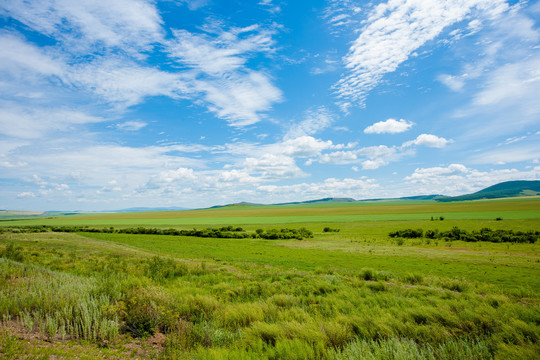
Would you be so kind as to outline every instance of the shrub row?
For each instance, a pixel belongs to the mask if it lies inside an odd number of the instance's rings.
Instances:
[[[472,242],[480,242],[478,241],[502,243],[503,242],[526,243],[533,243],[537,242],[540,236],[540,231],[527,231],[527,232],[508,230],[493,230],[489,228],[483,228],[478,231],[467,231],[454,226],[451,230],[445,231],[440,231],[437,229],[424,231],[421,229],[408,229],[395,231],[389,233],[389,237],[408,238],[419,238],[424,237],[430,239],[457,240]]]
[[[210,238],[233,238],[237,239],[250,238],[277,239],[296,239],[300,240],[313,237],[313,233],[305,228],[295,229],[284,228],[280,229],[271,229],[267,230],[259,229],[252,233],[249,233],[241,227],[225,226],[217,228],[182,230],[170,228],[166,229],[141,227],[115,229],[114,227],[94,228],[86,226],[52,226],[43,225],[39,226],[0,227],[0,233],[6,232],[17,233],[26,233],[45,232],[49,231],[56,232],[82,232],[105,233],[140,234],[161,235],[188,236]]]
[[[392,232],[389,233],[389,236],[393,238],[395,237],[406,238],[419,238],[423,236],[423,230],[421,229],[415,229],[417,230],[411,229],[406,229],[404,230],[400,230]]]
[[[270,229],[266,231],[262,229],[257,229],[254,235],[260,238],[269,239],[296,239],[301,240],[305,238],[312,238],[313,234],[310,230],[304,229],[306,228],[294,229],[283,228],[279,230],[277,229]]]

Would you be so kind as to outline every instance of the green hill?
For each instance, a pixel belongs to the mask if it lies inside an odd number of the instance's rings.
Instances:
[[[452,197],[437,198],[436,201],[443,202],[488,199],[527,196],[531,196],[540,195],[540,181],[510,181],[506,182],[503,182],[489,187],[477,192],[471,194]]]

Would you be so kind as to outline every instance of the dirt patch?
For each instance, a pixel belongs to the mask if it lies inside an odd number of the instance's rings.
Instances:
[[[84,342],[80,343],[74,338],[67,336],[63,339],[56,337],[51,339],[44,335],[37,332],[28,332],[20,322],[13,320],[0,322],[0,335],[2,333],[13,336],[19,340],[24,341],[24,347],[28,349],[52,349],[61,353],[65,352],[66,356],[59,355],[50,357],[52,359],[66,359],[71,358],[71,354],[76,353],[84,354],[91,357],[95,354],[99,358],[104,358],[112,355],[111,359],[149,359],[156,358],[163,349],[167,337],[163,333],[158,333],[147,339],[134,339],[126,335],[121,335],[115,343],[110,343],[106,341],[97,341],[93,343]],[[113,349],[114,355],[107,353],[108,355],[103,354],[104,349]],[[21,353],[21,358],[26,359],[25,355]]]

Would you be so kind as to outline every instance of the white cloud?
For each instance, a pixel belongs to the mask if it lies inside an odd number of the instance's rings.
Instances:
[[[175,170],[170,170],[164,171],[159,174],[158,178],[161,182],[168,183],[174,182],[180,180],[187,180],[191,181],[196,179],[193,169],[192,169],[182,167]]]
[[[249,157],[244,160],[243,165],[246,170],[250,173],[259,175],[262,179],[288,179],[302,177],[307,175],[297,166],[293,158],[285,155],[266,154],[257,158]]]
[[[268,11],[271,13],[278,13],[281,11],[281,7],[273,3],[273,0],[260,0],[258,4],[262,6]]]
[[[319,157],[318,161],[323,164],[332,164],[336,165],[351,164],[358,162],[358,156],[356,151],[337,151],[333,152],[324,154]]]
[[[323,106],[310,109],[305,113],[304,118],[301,122],[292,125],[288,131],[285,136],[286,139],[300,137],[306,135],[313,135],[327,128],[332,125],[336,119],[336,115]]]
[[[392,134],[401,133],[406,131],[410,129],[415,123],[402,119],[398,120],[392,119],[388,119],[388,120],[375,123],[371,125],[364,129],[364,133],[369,134],[379,134],[388,133]]]
[[[166,171],[186,167],[202,167],[204,161],[170,154],[180,150],[173,146],[165,146],[133,147],[114,145],[83,145],[62,141],[41,144],[36,143],[33,147],[17,151],[11,151],[10,156],[13,161],[20,161],[29,164],[15,172],[8,169],[4,170],[4,176],[8,178],[15,176],[28,178],[36,185],[40,179],[55,179],[46,183],[64,183],[72,187],[81,186],[89,188],[105,186],[112,179],[123,182],[126,189],[131,189],[145,183],[151,176],[164,171],[163,177],[170,176],[179,176],[178,172],[168,173]],[[36,179],[33,174],[39,175]],[[39,151],[34,150],[37,146]]]
[[[228,120],[230,125],[239,127],[253,124],[261,120],[261,112],[270,110],[273,104],[282,100],[282,92],[272,84],[267,76],[261,73],[248,71],[246,74],[232,74],[223,79],[211,79],[200,81],[195,81],[192,86],[195,91],[204,93],[204,100],[206,100],[208,108],[220,118]]]
[[[0,102],[0,134],[21,139],[36,139],[56,131],[63,131],[74,130],[77,125],[101,122],[106,121],[106,119],[85,114],[81,112],[70,109],[52,109],[45,107],[25,107],[9,102]]]
[[[278,198],[282,201],[296,201],[306,199],[311,199],[327,197],[348,197],[358,199],[372,196],[374,192],[378,190],[379,186],[373,179],[357,179],[347,178],[341,179],[333,178],[329,178],[321,182],[305,183],[290,185],[262,185],[257,188],[262,198]]]
[[[346,67],[349,71],[334,87],[344,110],[353,104],[363,106],[367,95],[380,81],[385,74],[395,71],[399,65],[406,61],[413,52],[437,36],[448,26],[461,21],[475,9],[486,12],[491,16],[496,16],[506,10],[507,6],[503,0],[448,0],[444,1],[402,0],[396,0],[380,4],[374,7],[361,31],[360,35],[353,43],[347,55],[344,60]]]
[[[210,0],[179,0],[180,3],[183,3],[187,4],[188,8],[191,10],[198,10],[198,9],[208,5],[209,1]]]
[[[468,60],[462,67],[461,71],[454,75],[444,75],[447,79],[446,85],[452,89],[464,92],[472,100],[470,104],[456,111],[455,117],[464,119],[464,137],[476,142],[495,136],[506,136],[513,135],[536,123],[540,114],[540,107],[536,94],[540,92],[540,52],[538,46],[540,35],[534,16],[526,11],[531,9],[527,3],[518,3],[510,8],[505,16],[486,21],[483,30],[475,36],[454,44],[455,50],[459,56]]]
[[[406,154],[406,153],[398,151],[397,147],[388,147],[384,145],[377,146],[367,147],[357,150],[357,154],[362,156],[367,157],[368,160],[363,161],[361,165],[363,169],[368,170],[372,170],[388,164],[393,161],[396,161]]]
[[[33,74],[37,74],[45,76],[51,76],[62,77],[64,71],[63,66],[65,66],[60,60],[55,58],[41,49],[27,42],[23,39],[8,33],[0,33],[0,47],[2,50],[0,53],[0,71],[5,73],[4,76],[8,76],[18,78],[30,76],[29,71]]]
[[[175,99],[186,98],[200,105],[205,105],[220,118],[227,120],[234,126],[246,126],[260,121],[275,103],[282,100],[282,92],[272,84],[272,78],[263,71],[252,70],[247,63],[250,58],[273,53],[275,29],[255,25],[243,28],[222,29],[220,24],[212,23],[205,25],[202,33],[192,33],[182,30],[173,30],[174,39],[165,40],[162,21],[153,2],[142,0],[120,0],[110,4],[102,0],[86,2],[72,2],[65,0],[45,0],[41,2],[24,2],[8,1],[3,13],[20,21],[35,30],[55,40],[57,44],[44,48],[39,48],[22,39],[8,33],[0,34],[0,45],[9,50],[0,54],[0,70],[11,83],[5,86],[0,82],[0,91],[4,86],[11,96],[15,86],[20,87],[21,79],[27,80],[19,93],[29,93],[30,88],[35,92],[38,84],[43,87],[37,89],[41,95],[50,93],[50,87],[59,92],[78,92],[82,90],[96,95],[102,103],[112,105],[118,112],[141,103],[151,96],[165,96]],[[183,66],[181,70],[164,70],[151,66],[146,59],[151,50],[166,55]],[[80,57],[81,53],[91,53],[92,57]],[[49,95],[52,102],[59,96]]]
[[[436,79],[449,88],[453,91],[458,92],[462,90],[465,84],[465,79],[468,75],[466,74],[459,76],[455,76],[447,74],[443,74],[436,77],[438,78]]]
[[[175,40],[171,42],[168,50],[171,56],[183,64],[212,76],[220,76],[230,72],[238,70],[244,67],[250,55],[261,52],[271,52],[274,44],[272,37],[273,31],[261,29],[257,26],[253,26],[246,28],[233,28],[229,31],[224,31],[220,30],[216,37],[205,34],[197,34],[191,33],[185,30],[173,30]]]
[[[126,121],[126,122],[118,124],[117,123],[117,128],[121,130],[130,131],[137,131],[149,125],[145,122],[139,121]]]
[[[180,75],[166,72],[139,64],[128,59],[116,58],[109,58],[85,64],[74,66],[66,76],[69,80],[74,85],[93,92],[107,102],[113,104],[122,109],[142,102],[146,97],[162,95],[175,98],[187,90],[186,81]]]
[[[32,197],[36,197],[36,195],[32,192],[22,192],[18,194],[17,193],[17,198],[23,198]]]
[[[97,192],[98,194],[114,192],[119,192],[123,190],[123,189],[119,184],[117,180],[111,180],[103,187],[99,190]]]
[[[364,147],[363,148],[347,151],[339,151],[323,154],[318,158],[318,162],[325,164],[343,165],[348,164],[360,164],[364,170],[373,170],[383,166],[387,165],[391,162],[397,161],[403,157],[410,154],[410,151],[395,147],[390,147],[383,145],[378,146]]]
[[[518,110],[518,117],[513,119],[512,125],[519,125],[526,123],[536,122],[540,113],[540,104],[538,100],[538,95],[540,92],[540,53],[536,53],[534,56],[526,60],[506,64],[498,68],[490,74],[489,78],[483,90],[474,96],[473,105],[478,107],[487,108],[491,110],[510,109],[515,115]]]
[[[456,175],[461,176],[470,172],[470,170],[465,166],[461,164],[452,164],[446,167],[417,168],[413,174],[404,179],[413,182],[419,182],[424,183],[427,181],[433,181],[433,179],[439,179],[443,177],[448,176]]]
[[[446,167],[418,168],[409,176],[405,177],[405,181],[411,185],[411,192],[417,194],[430,194],[459,195],[477,191],[500,182],[515,180],[536,180],[540,178],[540,167],[536,167],[528,171],[520,171],[516,169],[492,169],[485,171],[469,168],[461,164],[452,164]]]
[[[89,47],[117,47],[127,52],[133,52],[147,49],[153,43],[161,40],[163,33],[161,27],[162,21],[155,6],[152,2],[143,0],[116,0],[112,2],[105,0],[81,1],[57,0],[24,1],[12,0],[5,0],[2,5],[2,13],[14,18],[35,30],[49,36],[53,36],[62,40],[73,51],[87,52]]]
[[[413,145],[420,146],[424,146],[434,148],[443,148],[448,144],[453,142],[453,140],[448,140],[442,137],[439,137],[435,135],[429,134],[421,134],[414,140],[403,143],[403,147],[407,147]]]
[[[218,177],[219,180],[216,185],[225,183],[229,183],[237,185],[256,184],[260,183],[262,179],[260,178],[254,177],[246,171],[238,170],[234,169],[232,170],[226,170],[218,172],[219,176]]]
[[[294,157],[310,157],[319,155],[323,150],[329,149],[333,147],[332,140],[324,141],[314,138],[310,136],[303,136],[296,138],[287,140],[281,143],[276,144],[276,148],[279,148],[279,151],[286,155]]]
[[[323,12],[322,17],[330,27],[330,32],[334,35],[338,35],[359,25],[361,18],[358,16],[362,13],[362,9],[355,0],[329,0],[328,5]]]
[[[257,71],[247,68],[246,61],[255,54],[262,53],[270,54],[273,50],[273,30],[263,29],[256,25],[244,28],[235,28],[225,31],[211,24],[208,28],[209,34],[194,34],[184,30],[174,30],[175,39],[168,44],[169,56],[190,69],[188,72],[194,79],[189,83],[191,96],[201,93],[210,110],[216,113],[218,117],[228,120],[232,126],[245,126],[261,121],[261,113],[271,109],[273,104],[282,100],[282,92],[272,84],[268,75],[261,71]]]

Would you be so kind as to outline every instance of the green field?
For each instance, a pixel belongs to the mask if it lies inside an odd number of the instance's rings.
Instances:
[[[408,228],[446,231],[456,227],[469,231],[484,229],[540,232],[540,198],[444,203],[426,201],[250,207],[238,206],[192,211],[80,215],[0,221],[0,228],[10,229],[0,235],[0,287],[0,358],[69,358],[258,359],[537,359],[540,352],[540,243],[448,241],[444,239],[412,238],[389,238],[389,232]],[[237,224],[253,234],[258,229],[306,227],[315,236],[301,240],[232,239],[112,233],[92,233],[24,232],[26,225],[86,225],[99,228],[148,227],[175,227],[180,229]],[[340,232],[323,232],[327,226]]]

